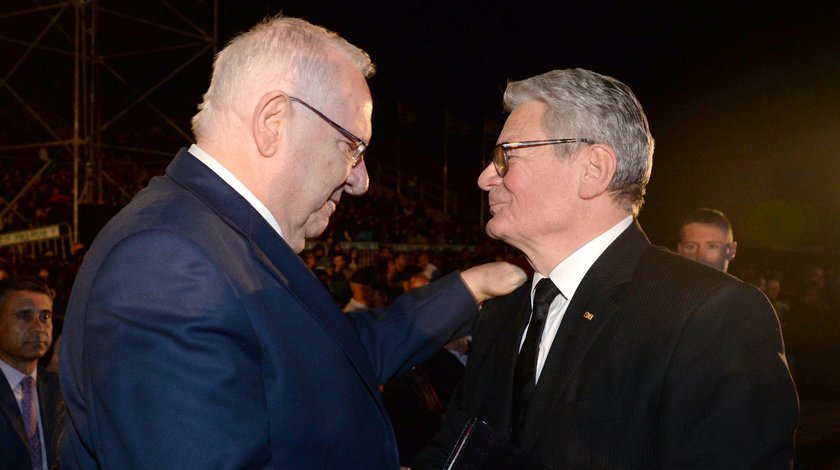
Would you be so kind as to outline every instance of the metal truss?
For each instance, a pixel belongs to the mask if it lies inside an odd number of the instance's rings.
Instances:
[[[205,77],[218,40],[218,0],[3,0],[0,10],[0,169],[0,175],[21,164],[30,167],[29,182],[19,182],[18,192],[9,201],[0,198],[0,221],[9,217],[31,227],[33,222],[16,205],[44,175],[72,171],[73,241],[78,238],[79,204],[102,204],[131,197],[137,187],[125,187],[126,176],[159,169],[183,142],[192,140],[185,111],[195,106],[206,83],[196,83],[194,76]]]

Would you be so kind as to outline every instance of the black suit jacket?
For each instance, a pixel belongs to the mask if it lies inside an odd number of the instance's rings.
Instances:
[[[603,253],[586,274],[568,308],[543,369],[523,429],[522,446],[539,461],[552,469],[733,468],[790,468],[794,452],[793,439],[798,413],[797,395],[787,367],[778,320],[769,302],[758,290],[730,276],[651,245],[637,223],[633,224]],[[421,469],[440,469],[466,421],[476,415],[509,436],[513,372],[519,341],[529,314],[529,283],[513,293],[490,302],[483,311],[474,338],[466,375],[449,406],[444,427],[414,465]]]
[[[26,436],[23,420],[12,389],[5,378],[0,376],[0,437],[0,469],[26,469],[31,468],[31,460],[28,440]],[[58,376],[39,367],[38,371],[37,386],[42,424],[44,428],[44,442],[41,444],[46,446],[47,461],[51,467],[55,461],[57,418],[62,400],[61,397]]]

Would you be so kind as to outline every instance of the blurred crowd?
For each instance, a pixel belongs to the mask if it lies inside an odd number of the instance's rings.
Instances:
[[[343,199],[327,230],[320,239],[310,241],[300,256],[344,311],[387,306],[403,293],[424,285],[448,273],[489,261],[509,260],[529,271],[529,265],[516,250],[487,238],[481,228],[452,223],[449,218],[391,193],[379,191],[360,197]],[[812,265],[804,267],[782,267],[761,272],[734,268],[733,274],[763,291],[775,308],[780,320],[790,367],[801,393],[818,390],[832,394],[840,392],[840,282],[836,267]],[[468,355],[469,338],[459,338],[423,364],[383,385],[382,390],[391,413],[402,455],[411,456],[439,428],[449,395],[462,374]],[[52,164],[34,181],[32,187],[2,219],[4,232],[70,221],[72,216],[71,173],[68,165]],[[55,289],[54,339],[60,338],[64,310],[77,271],[87,248],[78,242],[66,258],[49,250],[34,258],[22,259],[11,256],[11,247],[0,247],[0,279],[13,276],[38,277]],[[0,193],[4,207],[42,166],[39,162],[26,161],[3,166],[7,169],[0,176]],[[149,180],[149,173],[126,167],[121,184],[135,192]],[[41,361],[46,365],[52,361],[52,349]],[[118,197],[110,203],[117,205],[127,202],[125,197]]]

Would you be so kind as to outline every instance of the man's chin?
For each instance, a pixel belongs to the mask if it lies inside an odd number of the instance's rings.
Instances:
[[[498,223],[494,223],[494,219],[491,218],[488,222],[485,227],[485,231],[488,236],[493,239],[500,240],[501,238],[499,231]]]
[[[316,238],[323,234],[327,228],[329,223],[329,217],[319,217],[311,219],[307,223],[305,227],[305,237],[308,239]]]

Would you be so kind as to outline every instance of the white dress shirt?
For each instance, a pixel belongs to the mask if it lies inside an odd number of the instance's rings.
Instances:
[[[22,388],[20,383],[27,375],[22,373],[0,359],[0,370],[2,370],[4,376],[13,392],[22,416],[23,412],[22,406],[23,394]],[[35,407],[41,443],[42,465],[42,470],[48,470],[48,465],[46,453],[46,447],[47,443],[44,437],[44,429],[41,416],[40,403],[37,387],[37,366],[30,376],[34,379],[36,385],[34,389],[34,400],[39,405]]]
[[[632,216],[628,216],[620,222],[571,254],[553,269],[548,276],[561,292],[550,305],[539,348],[535,375],[538,380],[555,337],[568,306],[584,276],[595,262],[612,242],[633,222]],[[532,280],[531,295],[531,304],[533,309],[533,301],[536,284],[546,276],[536,272]],[[527,332],[527,327],[520,342],[520,349]]]
[[[351,298],[343,309],[343,312],[349,312],[357,310],[365,310],[371,308],[364,304],[358,301],[353,298]]]
[[[283,234],[279,224],[266,206],[231,172],[214,158],[195,144],[192,144],[188,151],[220,177],[238,193],[245,198],[282,238]]]

